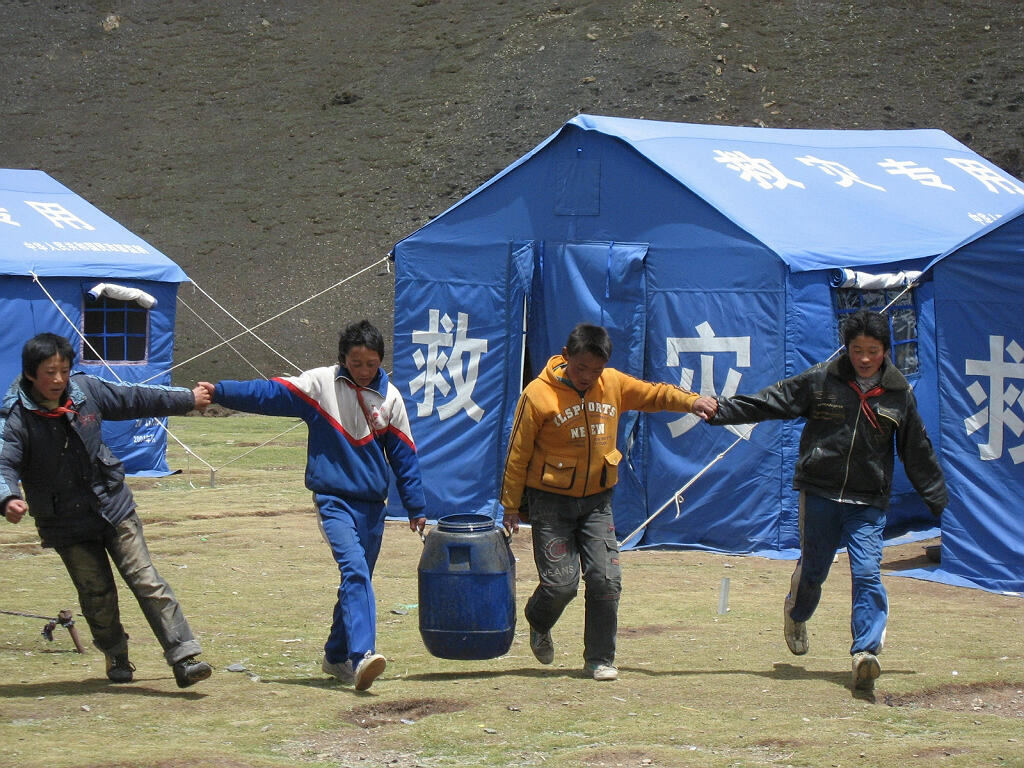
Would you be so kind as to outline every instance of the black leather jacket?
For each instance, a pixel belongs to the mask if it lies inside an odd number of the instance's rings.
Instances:
[[[881,382],[884,392],[867,400],[879,426],[874,426],[861,410],[860,398],[848,383],[857,379],[846,355],[830,363],[821,363],[795,376],[772,385],[753,395],[719,399],[719,410],[709,423],[718,425],[750,423],[773,419],[806,418],[793,483],[796,489],[833,500],[868,504],[883,509],[888,507],[892,483],[895,445],[911,483],[934,514],[940,514],[948,502],[944,477],[917,409],[914,394],[905,378],[887,358],[883,364]]]
[[[0,406],[0,510],[11,498],[21,498],[19,479],[44,546],[59,546],[97,537],[108,525],[116,525],[130,515],[135,507],[132,493],[124,481],[124,466],[102,440],[102,419],[121,420],[186,413],[194,407],[194,394],[186,388],[113,383],[87,374],[72,374],[65,394],[71,401],[71,412],[54,417],[43,416],[20,379],[10,387]]]

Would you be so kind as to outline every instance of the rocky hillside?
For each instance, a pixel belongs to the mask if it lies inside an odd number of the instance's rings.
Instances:
[[[257,375],[249,363],[268,375],[332,361],[339,325],[364,316],[390,331],[393,278],[383,259],[393,244],[531,148],[578,112],[690,122],[812,128],[941,128],[1020,178],[1024,173],[1024,4],[1002,0],[935,0],[919,3],[809,0],[697,2],[693,0],[345,0],[89,1],[5,0],[0,6],[0,164],[45,170],[173,257],[196,281],[182,290],[177,357],[187,359],[214,344],[214,333],[232,336],[240,329],[204,292],[244,324],[260,323],[325,290],[323,294],[263,325],[258,332],[283,358],[254,341],[238,341],[239,356],[225,345],[176,371],[175,381]]]

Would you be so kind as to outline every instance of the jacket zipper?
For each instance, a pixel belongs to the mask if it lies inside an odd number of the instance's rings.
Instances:
[[[587,447],[587,459],[584,471],[585,482],[582,496],[586,496],[589,484],[589,473],[591,465],[591,451],[592,447],[590,437],[589,423],[587,414],[585,394],[580,396],[584,418],[585,436]]]
[[[846,485],[847,485],[855,440],[859,425],[861,412],[858,408],[845,466],[844,477],[840,492],[840,501],[844,501]]]

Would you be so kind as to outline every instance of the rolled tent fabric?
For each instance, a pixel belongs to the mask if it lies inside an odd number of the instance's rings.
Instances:
[[[866,272],[852,270],[847,268],[830,270],[830,283],[831,287],[852,288],[867,290],[877,290],[904,287],[916,281],[923,272],[917,271],[903,271],[892,273],[871,274]]]
[[[104,295],[114,299],[125,301],[134,301],[144,308],[149,309],[157,304],[156,298],[140,289],[123,286],[111,283],[99,283],[87,292],[95,299]]]

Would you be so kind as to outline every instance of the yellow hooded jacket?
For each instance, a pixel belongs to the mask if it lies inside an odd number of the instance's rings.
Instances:
[[[616,447],[618,421],[622,410],[689,412],[699,395],[669,384],[645,382],[607,366],[596,382],[581,396],[565,376],[566,358],[557,354],[549,360],[545,368],[522,392],[514,418],[501,491],[501,505],[509,511],[519,511],[524,486],[573,497],[587,496],[613,487],[617,481],[617,469],[621,456]]]

